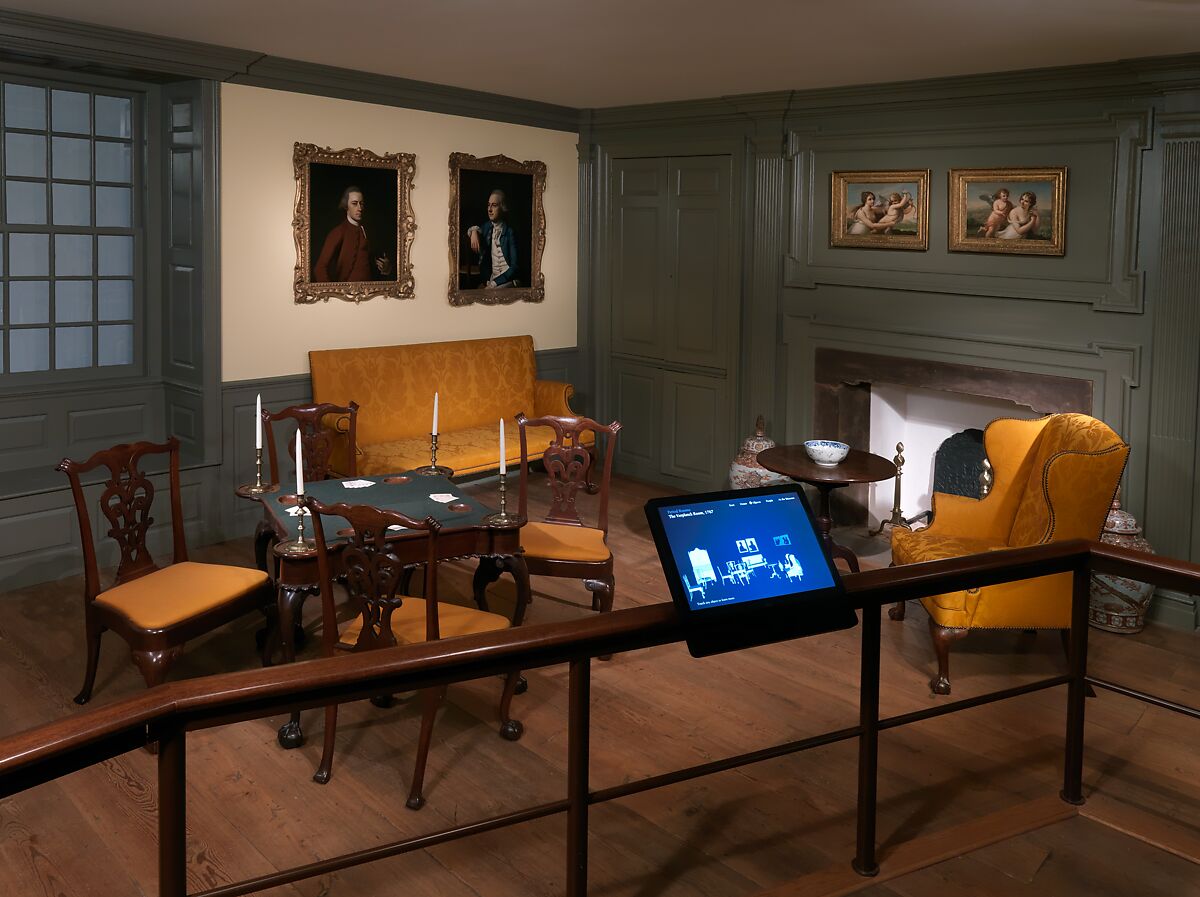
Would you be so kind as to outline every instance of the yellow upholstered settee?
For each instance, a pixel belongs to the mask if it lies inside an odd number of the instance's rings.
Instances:
[[[1130,448],[1106,424],[1085,414],[1056,414],[1036,420],[996,419],[985,429],[984,446],[995,475],[993,488],[982,500],[941,493],[933,495],[933,523],[922,531],[892,530],[893,564],[909,564],[1063,540],[1098,539],[1125,465]],[[949,694],[948,644],[974,628],[1069,629],[1072,580],[1070,572],[923,598],[940,670],[930,684],[934,693]],[[892,618],[903,619],[902,604]]]
[[[506,461],[519,464],[521,455],[516,416],[573,415],[569,402],[574,386],[561,382],[537,380],[533,343],[531,336],[497,338],[365,348],[310,351],[309,356],[314,402],[344,405],[357,401],[357,474],[370,475],[402,471],[429,464],[434,391],[439,394],[439,428],[438,463],[452,468],[458,476],[485,472],[499,468],[499,419],[506,418]],[[334,470],[346,470],[347,441],[344,434],[334,447]],[[539,428],[534,446],[539,454],[554,437],[551,428]]]

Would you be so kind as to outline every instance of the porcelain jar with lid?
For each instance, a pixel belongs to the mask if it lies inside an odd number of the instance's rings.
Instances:
[[[766,435],[764,417],[760,414],[756,420],[755,435],[745,438],[741,448],[730,465],[729,480],[732,488],[741,489],[792,482],[789,478],[763,468],[757,461],[758,452],[775,447],[776,443]]]
[[[1110,574],[1094,574],[1092,578],[1090,594],[1089,621],[1093,627],[1113,632],[1135,633],[1143,630],[1146,612],[1154,590],[1153,585]],[[1101,542],[1148,553],[1154,553],[1148,541],[1141,536],[1142,530],[1131,513],[1121,509],[1118,492],[1111,505],[1101,537]]]

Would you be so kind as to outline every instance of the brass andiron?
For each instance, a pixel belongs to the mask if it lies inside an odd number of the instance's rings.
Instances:
[[[521,518],[507,513],[506,500],[506,481],[507,475],[504,471],[499,474],[500,507],[499,511],[484,518],[483,523],[493,526],[510,526],[518,524]]]
[[[275,550],[280,556],[291,557],[309,556],[315,549],[315,541],[305,538],[305,496],[301,494],[296,496],[297,501],[295,506],[298,512],[298,527],[296,539],[280,543]]]
[[[438,436],[435,432],[430,434],[430,441],[431,460],[429,465],[413,469],[412,473],[424,476],[442,476],[448,478],[452,477],[454,473],[453,469],[445,466],[438,466],[437,460]]]
[[[903,455],[904,447],[903,442],[897,442],[896,447],[896,454],[893,460],[896,468],[893,508],[889,519],[881,521],[877,529],[868,533],[872,537],[880,535],[886,526],[911,529],[910,522],[904,518],[901,506],[901,496],[903,469],[906,460]]]
[[[982,461],[982,469],[979,477],[980,495],[981,499],[985,497],[990,493],[994,480],[994,475],[992,467],[986,456]]]

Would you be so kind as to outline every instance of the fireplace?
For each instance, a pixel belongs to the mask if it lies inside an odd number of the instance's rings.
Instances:
[[[1037,372],[1006,370],[955,363],[822,348],[816,351],[815,394],[813,432],[815,437],[839,439],[858,449],[872,447],[872,386],[877,384],[892,397],[908,389],[914,396],[935,393],[951,394],[941,404],[947,407],[963,406],[962,398],[973,397],[977,405],[1001,412],[991,416],[1006,416],[1002,409],[1010,406],[1016,410],[1011,416],[1029,417],[1058,412],[1092,412],[1093,402],[1092,381]],[[861,485],[833,493],[840,501],[833,514],[840,523],[866,523],[870,498],[869,488]],[[906,457],[910,464],[931,465],[930,454],[922,448],[924,457]],[[875,488],[880,495],[891,495],[893,484],[884,482]],[[910,516],[924,507],[905,507],[904,512]],[[876,453],[892,458],[894,441],[890,448]],[[888,417],[876,408],[876,423]],[[936,407],[937,400],[925,404]]]

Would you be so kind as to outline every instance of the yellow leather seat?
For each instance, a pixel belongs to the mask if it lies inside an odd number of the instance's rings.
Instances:
[[[442,639],[510,628],[511,624],[508,618],[501,615],[443,602],[438,602],[438,616],[440,635]],[[417,644],[427,640],[427,610],[425,599],[403,596],[401,605],[393,611],[391,618],[391,628],[397,642],[404,644]],[[346,624],[339,637],[339,645],[344,648],[352,648],[357,644],[363,623],[363,618],[361,614]]]
[[[530,557],[601,563],[607,561],[612,555],[606,543],[604,531],[596,528],[553,523],[531,522],[521,528],[521,544],[527,558]]]
[[[1070,413],[1028,421],[1004,419],[991,422],[984,434],[985,451],[994,471],[994,486],[983,500],[935,492],[933,499],[933,523],[921,531],[892,530],[892,563],[900,565],[1078,538],[1097,539],[1128,458],[1129,448],[1105,423],[1087,415]],[[1070,627],[1071,575],[1061,574],[928,597],[921,601],[928,613],[940,672],[930,683],[934,693],[949,694],[948,651],[949,640],[961,637],[972,628],[1065,629]]]
[[[154,571],[100,593],[94,601],[120,614],[136,627],[150,631],[161,630],[239,599],[267,585],[267,573],[257,569],[184,561]]]

